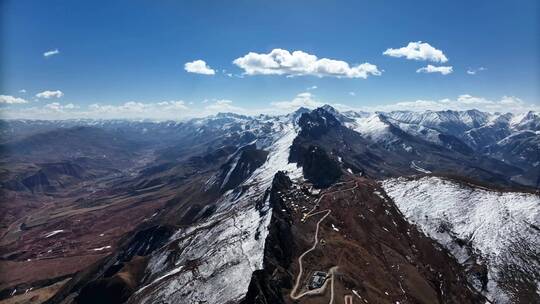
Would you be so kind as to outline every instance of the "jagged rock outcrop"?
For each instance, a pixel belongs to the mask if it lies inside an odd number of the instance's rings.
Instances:
[[[292,182],[284,173],[280,171],[274,177],[270,194],[270,204],[272,208],[272,216],[269,227],[268,235],[265,242],[263,269],[254,271],[251,280],[248,291],[244,299],[239,303],[244,304],[278,304],[285,303],[282,294],[282,289],[290,289],[292,286],[293,278],[288,270],[292,261],[292,255],[294,243],[292,232],[290,213],[287,206],[279,194],[280,193],[287,190],[292,186]]]

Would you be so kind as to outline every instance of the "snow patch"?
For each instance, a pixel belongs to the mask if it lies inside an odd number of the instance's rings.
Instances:
[[[358,132],[362,135],[370,138],[375,141],[381,141],[389,137],[393,136],[389,131],[389,126],[381,120],[379,114],[375,114],[368,117],[361,117],[355,119],[355,123],[348,125],[348,127]]]
[[[44,235],[46,236],[43,237],[47,238],[51,237],[57,234],[64,232],[64,230],[56,230],[52,231]]]
[[[428,174],[432,173],[432,172],[419,166],[413,161],[412,161],[410,165],[411,168],[423,173]]]
[[[512,247],[518,236],[527,248],[540,248],[540,236],[532,225],[538,226],[540,222],[540,197],[534,194],[511,192],[499,192],[481,188],[465,186],[459,183],[436,177],[424,177],[413,181],[405,178],[389,179],[382,182],[383,187],[409,221],[418,225],[427,235],[436,240],[453,254],[460,263],[464,263],[469,257],[467,250],[456,242],[456,237],[467,242],[487,261],[489,281],[488,286],[488,297],[499,303],[505,303],[509,300],[497,282],[500,276],[499,266],[503,264],[509,264],[522,269],[529,267],[540,267],[513,257],[511,253]]]
[[[102,251],[106,249],[110,249],[112,247],[109,245],[107,246],[96,248],[91,249],[94,251]]]

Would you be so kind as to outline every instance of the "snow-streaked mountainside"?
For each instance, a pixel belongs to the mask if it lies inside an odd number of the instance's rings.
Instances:
[[[487,286],[487,295],[497,303],[515,302],[519,296],[518,292],[538,293],[536,298],[540,300],[540,290],[536,290],[540,283],[540,242],[540,197],[536,194],[513,192],[500,192],[436,177],[424,177],[418,179],[398,178],[385,180],[381,183],[388,195],[392,198],[408,220],[418,225],[426,234],[439,242],[453,254],[460,263],[465,264],[471,261],[476,253],[487,264],[489,282]],[[481,284],[476,284],[481,289]]]
[[[423,112],[401,111],[358,116],[346,115],[354,119],[354,123],[349,123],[350,127],[377,140],[384,139],[388,134],[389,125],[395,126],[412,135],[417,136],[435,143],[440,143],[439,134],[444,134],[454,136],[462,140],[471,147],[480,149],[495,143],[516,132],[524,130],[540,131],[540,115],[534,111],[526,114],[498,113],[489,113],[476,110],[468,111],[427,111]],[[474,134],[481,131],[483,136],[492,136],[491,140],[487,142],[482,142],[486,138],[475,138]]]
[[[531,186],[540,186],[539,168],[540,164],[540,115],[535,112],[529,112],[525,114],[499,113],[488,113],[475,110],[467,111],[439,111],[413,112],[405,111],[359,115],[343,114],[350,120],[341,120],[345,125],[389,150],[400,151],[404,153],[422,153],[415,150],[411,141],[421,140],[459,153],[490,157],[521,169],[523,172],[512,177],[513,181]]]
[[[460,111],[452,111],[430,111],[420,112],[398,111],[387,113],[388,116],[396,120],[408,123],[420,125],[436,129],[445,130],[451,132],[457,132],[482,126],[489,121],[492,114],[476,110]]]
[[[267,149],[269,153],[265,163],[254,171],[238,188],[228,190],[216,203],[215,213],[204,221],[188,228],[179,230],[170,238],[168,245],[153,253],[148,264],[147,276],[141,288],[132,297],[128,303],[154,303],[158,302],[175,303],[192,302],[216,303],[237,302],[245,298],[251,278],[250,274],[262,268],[264,244],[268,233],[268,225],[273,211],[268,204],[268,191],[274,176],[280,170],[286,172],[293,178],[302,178],[301,169],[288,162],[289,149],[297,133],[291,117],[286,117],[281,121],[271,124],[272,130],[270,137],[263,140],[254,140],[260,149]],[[184,267],[191,261],[197,261],[197,273]],[[226,180],[239,163],[235,161],[233,167],[229,169]],[[218,180],[211,177],[205,187],[209,187]]]

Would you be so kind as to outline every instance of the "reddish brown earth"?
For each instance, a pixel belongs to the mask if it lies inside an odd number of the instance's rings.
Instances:
[[[285,278],[279,292],[281,299],[287,303],[328,303],[330,299],[331,283],[321,296],[307,296],[296,301],[290,299],[290,293],[299,270],[298,257],[312,246],[316,224],[326,212],[314,215],[302,221],[305,213],[331,210],[330,214],[321,222],[319,235],[320,243],[304,259],[304,274],[301,278],[299,292],[304,292],[313,271],[327,271],[337,265],[334,281],[335,303],[343,303],[346,296],[353,303],[419,303],[477,303],[484,299],[469,289],[462,269],[447,252],[406,222],[393,203],[374,180],[358,177],[346,176],[343,181],[317,194],[307,191],[311,187],[308,183],[274,191],[272,200],[282,202],[274,206],[274,216],[290,225],[290,240],[278,250],[290,252],[290,262],[279,266],[275,273],[283,272]],[[190,188],[208,176],[201,175],[198,180],[179,186],[162,186],[135,191],[131,188],[105,189],[92,193],[82,202],[79,197],[61,196],[47,197],[48,201],[36,208],[29,208],[19,221],[11,224],[4,237],[1,255],[10,259],[0,261],[3,277],[10,277],[9,284],[2,280],[1,290],[11,290],[17,286],[19,291],[52,284],[88,267],[115,250],[115,244],[139,225],[149,220],[174,197],[176,208],[184,207],[172,213],[178,218],[185,218],[190,212],[182,202],[194,199],[186,196],[176,197],[177,193],[197,193]],[[129,267],[119,273],[110,284],[120,284],[132,292],[136,285],[131,277],[133,272]],[[278,260],[266,262],[265,269],[273,269],[267,264],[284,264]],[[65,230],[46,239],[46,234],[56,230]],[[26,231],[17,229],[23,223],[28,227]],[[206,199],[200,196],[196,201],[203,203]],[[278,224],[275,218],[272,227]],[[268,253],[266,259],[272,259]],[[315,206],[320,197],[320,204]]]
[[[349,189],[356,184],[356,189],[331,194],[321,198],[320,205],[313,211],[331,210],[330,214],[320,225],[319,237],[320,241],[315,250],[304,256],[304,274],[301,279],[300,292],[307,291],[306,287],[313,271],[328,271],[331,267],[338,266],[334,283],[335,303],[343,303],[346,296],[351,296],[354,303],[480,303],[484,298],[470,290],[460,265],[443,249],[406,222],[393,203],[385,194],[375,181],[363,178],[355,178],[347,177],[346,183],[326,189],[323,193],[338,190]],[[299,270],[298,257],[313,245],[313,240],[316,224],[325,213],[312,216],[302,222],[303,215],[313,208],[318,196],[305,195],[300,188],[294,188],[278,193],[278,199],[284,203],[281,216],[290,219],[293,244],[290,264],[285,270],[289,275],[288,283],[282,283],[281,294],[286,303],[330,303],[330,283],[322,296],[307,296],[295,301],[290,298],[290,293]],[[271,276],[274,278],[279,277],[279,267]],[[266,260],[274,259],[267,255]]]
[[[16,295],[4,300],[0,300],[0,304],[37,304],[42,303],[54,295],[69,279],[68,277],[67,279],[60,281],[48,286],[41,288],[33,289],[26,291],[22,294]]]
[[[62,279],[87,267],[115,250],[115,246],[120,239],[141,224],[148,220],[166,204],[175,194],[169,187],[157,192],[133,191],[108,189],[89,194],[84,191],[72,196],[68,193],[57,195],[34,195],[15,193],[4,193],[4,197],[9,198],[10,204],[17,204],[29,206],[1,219],[4,227],[0,251],[0,290],[11,293],[15,287],[19,290],[31,287],[38,288]],[[50,233],[57,230],[63,230],[62,232],[46,237]],[[86,199],[80,199],[86,195]],[[75,189],[72,193],[77,193]]]
[[[187,225],[197,219],[193,218],[207,202],[215,200],[216,193],[209,191],[199,196],[201,187],[214,171],[202,171],[207,164],[195,159],[166,170],[147,173],[141,169],[153,165],[146,160],[137,166],[97,178],[85,179],[66,188],[59,188],[51,192],[39,192],[19,191],[2,189],[0,194],[7,211],[0,219],[1,226],[0,253],[0,299],[18,295],[30,288],[37,289],[47,286],[100,264],[104,258],[117,251],[119,244],[133,236],[134,232],[159,219],[164,222],[171,221]],[[228,155],[224,153],[209,163],[218,168]],[[192,199],[200,203],[187,205]]]

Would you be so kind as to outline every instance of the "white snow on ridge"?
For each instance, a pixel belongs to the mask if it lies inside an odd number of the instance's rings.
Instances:
[[[425,140],[431,142],[438,144],[442,144],[439,138],[440,132],[430,128],[419,125],[405,123],[389,118],[392,124],[396,125],[398,127],[402,130],[411,135],[416,136]]]
[[[64,230],[56,230],[52,231],[44,235],[45,238],[48,238],[60,233],[64,232]]]
[[[234,157],[233,162],[230,167],[221,185],[221,188],[224,188],[227,184],[233,171],[235,170],[241,155],[240,153],[235,153]]]
[[[265,187],[269,187],[270,186],[274,176],[278,171],[286,171],[288,175],[291,179],[302,178],[302,168],[297,167],[296,163],[289,163],[288,159],[290,154],[290,148],[297,135],[298,130],[291,124],[282,124],[279,131],[276,140],[267,148],[269,151],[269,155],[267,161],[253,173],[251,177],[244,184],[248,185],[254,182],[263,182]]]
[[[388,116],[384,118],[388,120],[388,123],[381,119],[381,114],[374,114],[366,117],[348,117],[354,120],[353,122],[344,123],[347,127],[361,134],[362,136],[367,137],[379,143],[388,142],[398,139],[390,130],[390,124],[394,125],[394,126],[411,135],[419,137],[427,141],[438,144],[442,144],[439,138],[440,132],[424,126],[420,125],[403,122],[394,119]],[[404,150],[409,150],[405,146]]]
[[[157,302],[178,303],[225,303],[238,301],[244,297],[248,289],[252,272],[263,267],[264,247],[272,212],[267,197],[261,210],[256,208],[256,203],[264,198],[265,192],[271,185],[274,176],[277,171],[287,171],[289,176],[294,179],[302,177],[302,169],[288,163],[290,147],[298,132],[291,122],[279,122],[274,125],[276,133],[262,148],[269,151],[267,161],[250,176],[241,187],[248,190],[239,193],[232,190],[227,191],[216,204],[218,209],[211,217],[196,225],[178,231],[171,237],[170,242],[179,244],[171,251],[168,245],[153,254],[148,264],[147,283],[127,303],[153,303]],[[196,261],[196,270],[187,270],[183,271],[181,267],[192,261]],[[147,286],[152,286],[151,291]]]
[[[94,248],[91,250],[96,251],[102,251],[106,249],[110,249],[111,247],[112,246],[108,245],[106,246],[105,246],[97,248]]]
[[[540,136],[540,131],[522,130],[523,131],[518,131],[509,135],[496,143],[497,145],[502,146],[506,145],[512,142],[512,139],[516,137],[531,136]]]
[[[395,137],[389,132],[389,125],[381,120],[379,114],[374,114],[367,117],[355,117],[353,123],[346,123],[347,127],[359,133],[364,137],[368,137],[377,142],[386,140],[387,138],[391,138]]]
[[[424,177],[417,180],[411,180],[404,178],[390,179],[382,182],[382,186],[410,222],[417,224],[427,235],[436,240],[448,249],[462,264],[468,257],[467,251],[456,244],[450,233],[463,240],[470,241],[473,249],[479,251],[482,257],[487,260],[490,281],[488,285],[488,297],[499,303],[504,303],[508,301],[504,293],[497,284],[498,272],[498,266],[502,263],[511,263],[518,267],[532,267],[528,265],[520,265],[519,259],[506,260],[509,249],[516,236],[522,237],[530,248],[540,248],[540,235],[530,225],[540,225],[540,197],[533,194],[510,192],[500,192],[466,186],[455,182],[436,177]],[[451,232],[439,229],[445,225]]]
[[[423,173],[428,174],[432,173],[432,172],[419,166],[413,161],[412,161],[410,165],[411,167],[412,168],[418,171]]]
[[[415,124],[431,128],[436,128],[448,123],[459,123],[470,128],[474,127],[475,123],[484,124],[488,122],[493,114],[474,110],[464,111],[432,111],[428,110],[423,112],[405,111],[395,111],[386,113],[386,115],[398,121],[410,124]]]

